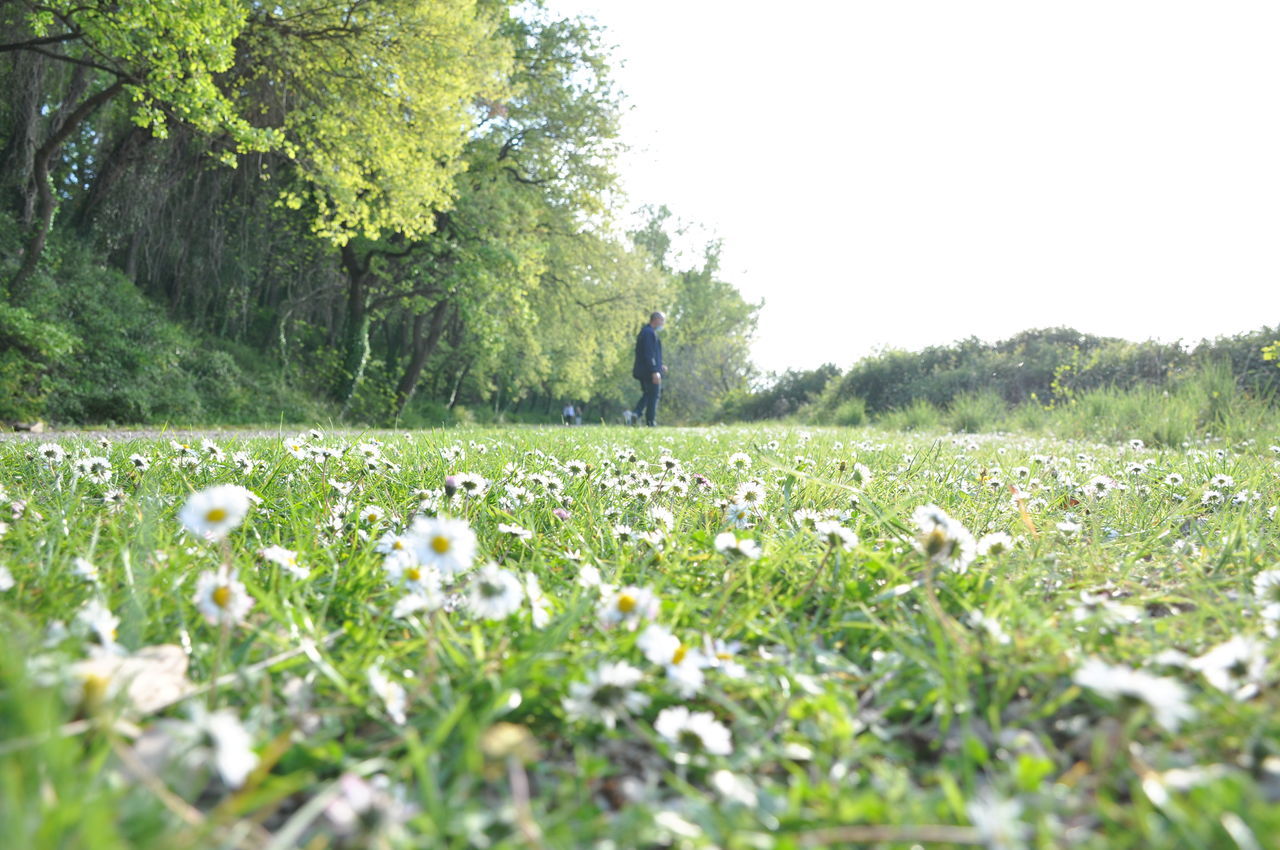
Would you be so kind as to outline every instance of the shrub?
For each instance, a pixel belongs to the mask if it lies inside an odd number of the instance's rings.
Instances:
[[[832,413],[830,417],[831,424],[845,426],[856,426],[864,424],[867,418],[866,403],[862,398],[853,397],[841,402]]]
[[[946,417],[947,426],[954,431],[972,433],[988,430],[1008,413],[1008,407],[1002,398],[993,391],[963,393],[955,397],[949,406]]]
[[[904,407],[888,411],[879,418],[878,422],[881,426],[892,430],[913,431],[932,429],[939,426],[941,419],[941,413],[935,406],[923,399],[917,399]]]

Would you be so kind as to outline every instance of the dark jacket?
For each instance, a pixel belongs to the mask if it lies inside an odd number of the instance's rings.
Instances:
[[[637,335],[635,351],[635,359],[633,369],[633,377],[642,380],[649,379],[654,372],[661,372],[663,363],[661,343],[652,325],[646,323]]]

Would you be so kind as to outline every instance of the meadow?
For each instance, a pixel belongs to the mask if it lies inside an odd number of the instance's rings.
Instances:
[[[1267,849],[1280,837],[1280,710],[1274,649],[1280,625],[1280,433],[1147,447],[1139,438],[1100,443],[1035,436],[758,426],[694,429],[528,428],[282,435],[278,438],[25,440],[0,443],[0,831],[11,848],[538,848],[938,846]]]

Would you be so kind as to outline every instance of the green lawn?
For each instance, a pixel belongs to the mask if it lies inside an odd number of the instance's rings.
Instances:
[[[1280,435],[1161,449],[1000,435],[956,436],[777,427],[657,429],[558,428],[457,430],[407,435],[308,435],[181,446],[162,439],[120,442],[0,443],[0,629],[0,828],[12,848],[721,847],[931,846],[1267,848],[1280,836],[1280,710],[1274,652],[1280,621]]]

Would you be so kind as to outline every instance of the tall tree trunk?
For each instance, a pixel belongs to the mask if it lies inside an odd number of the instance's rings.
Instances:
[[[9,283],[8,289],[11,299],[20,304],[26,294],[27,286],[39,263],[56,210],[56,200],[50,180],[50,167],[52,159],[61,146],[84,121],[123,89],[124,83],[118,80],[85,100],[72,110],[51,135],[36,151],[33,160],[33,177],[36,193],[34,229],[25,248],[22,265]]]
[[[88,191],[76,208],[71,225],[82,233],[87,233],[91,226],[94,213],[134,162],[137,153],[152,138],[147,131],[135,126],[126,131],[98,167]]]
[[[337,397],[342,403],[342,415],[346,413],[363,379],[370,352],[370,315],[368,299],[368,287],[372,258],[371,254],[361,258],[349,242],[341,248],[342,265],[348,277],[347,298],[347,307],[343,325],[342,349],[344,353],[343,372],[339,377]]]
[[[423,369],[428,359],[438,346],[443,332],[445,320],[449,305],[448,300],[440,300],[429,313],[420,313],[415,316],[412,334],[412,356],[396,388],[396,414],[402,415],[417,385]]]
[[[470,358],[454,379],[453,384],[449,397],[447,406],[450,410],[455,406],[461,387],[471,368],[474,360]]]
[[[35,154],[40,142],[40,109],[47,63],[45,57],[25,50],[15,54],[11,79],[12,91],[10,96],[12,131],[0,156],[0,173],[6,176],[8,201],[6,205],[18,214],[24,227],[29,227],[34,219],[36,195],[32,181]]]

